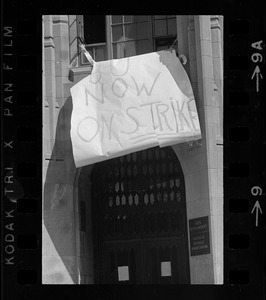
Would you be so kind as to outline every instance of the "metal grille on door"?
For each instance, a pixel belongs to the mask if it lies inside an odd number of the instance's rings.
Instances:
[[[178,160],[171,147],[161,148],[157,147],[124,156],[97,164],[94,168],[92,176],[93,204],[95,208],[94,212],[94,239],[96,246],[96,271],[100,282],[113,283],[172,283],[176,282],[185,283],[189,280],[189,276],[183,276],[179,271],[180,267],[188,267],[187,240],[185,193],[182,171]]]

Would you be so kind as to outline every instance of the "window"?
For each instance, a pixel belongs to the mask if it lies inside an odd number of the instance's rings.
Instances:
[[[142,54],[145,53],[167,49],[171,46],[176,38],[177,33],[176,22],[176,15],[167,15],[159,16],[161,15],[149,16],[141,15],[137,16],[125,15],[111,15],[111,34],[112,54],[112,58],[119,58]]]
[[[153,15],[153,20],[154,36],[176,36],[176,16],[174,15],[155,15],[154,17]]]
[[[112,55],[113,58],[121,58],[149,52],[153,51],[151,35],[150,29],[151,29],[149,16],[143,16],[121,15],[111,15],[111,33]]]
[[[103,15],[85,15],[83,16],[84,22],[84,37],[87,43],[90,44],[106,43],[105,26],[105,16]]]
[[[177,34],[176,15],[156,15],[152,16],[144,15],[111,15],[107,16],[101,15],[85,15],[80,17],[80,35],[84,40],[86,44],[86,48],[90,53],[94,60],[97,61],[127,57],[170,48],[176,38]],[[81,64],[86,64],[88,63],[84,55],[80,55]]]
[[[85,42],[86,48],[95,61],[102,61],[108,59],[107,50],[106,19],[107,17],[104,15],[84,15],[79,17],[79,35],[84,42]],[[88,61],[84,55],[80,55],[80,64],[88,64]]]

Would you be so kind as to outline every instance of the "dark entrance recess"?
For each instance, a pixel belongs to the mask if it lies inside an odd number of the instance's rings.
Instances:
[[[171,147],[160,148],[156,147],[96,164],[93,169],[91,179],[92,183],[93,235],[94,245],[95,275],[96,283],[177,284],[190,284],[186,208],[184,179],[180,164]]]

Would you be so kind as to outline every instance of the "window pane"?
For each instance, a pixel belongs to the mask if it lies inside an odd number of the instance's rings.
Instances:
[[[132,39],[136,39],[136,24],[134,23],[130,24],[125,25],[125,40]]]
[[[123,36],[122,25],[117,25],[119,26],[112,26],[112,39],[113,43],[115,41],[121,41],[123,40]]]
[[[113,44],[113,58],[115,59],[119,58],[123,58],[124,56],[124,43],[116,43],[118,44]]]
[[[105,15],[84,15],[84,37],[86,44],[102,43],[106,43],[105,30]]]
[[[167,35],[166,24],[166,20],[156,20],[154,21],[155,25],[155,35],[158,36],[163,36]]]
[[[136,18],[137,23],[138,22],[147,21],[148,20],[148,16],[146,15],[137,15]]]
[[[147,39],[148,37],[148,22],[140,22],[142,23],[137,23],[137,39]]]
[[[141,41],[137,41],[137,53],[138,55],[141,54],[147,53],[152,51],[151,44],[149,41],[150,40],[139,40]]]
[[[154,19],[165,19],[166,17],[166,15],[156,15],[155,14]]]
[[[101,61],[105,60],[105,48],[103,47],[96,47],[95,50],[95,61]]]
[[[126,42],[125,45],[125,55],[126,57],[136,55],[136,42],[134,41],[130,41],[132,42]]]
[[[122,23],[122,15],[112,15],[112,24]]]
[[[134,18],[134,16],[130,15],[124,15],[124,22],[133,22]]]
[[[177,31],[176,24],[176,18],[172,19],[168,19],[168,35],[176,35]]]

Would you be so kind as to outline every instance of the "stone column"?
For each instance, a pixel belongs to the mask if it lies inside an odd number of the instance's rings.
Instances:
[[[187,30],[188,39],[189,57],[189,64],[190,78],[193,89],[194,95],[197,99],[198,97],[197,78],[196,56],[195,39],[194,17],[195,16],[190,15],[189,17],[188,15]]]
[[[55,136],[56,122],[55,105],[54,105],[56,97],[55,67],[55,47],[54,42],[53,31],[52,16],[46,14],[43,18],[43,74],[44,80],[43,84],[44,110],[44,121],[47,125],[44,132],[45,139],[44,140],[44,146],[46,158],[50,156],[53,148]]]
[[[223,117],[223,74],[222,41],[221,26],[219,21],[219,17],[219,15],[211,16],[211,35],[212,39],[213,69],[214,78],[215,86],[215,98],[216,102],[215,105],[216,107],[215,112],[215,116],[217,121],[216,130],[216,136],[217,144],[223,144],[223,121],[222,123]]]
[[[55,54],[55,70],[56,92],[56,97],[55,108],[57,118],[58,114],[64,103],[68,95],[64,95],[64,84],[68,82],[69,66],[69,48],[68,25],[68,16],[64,15],[53,15],[53,30],[54,34]],[[63,143],[65,139],[64,133],[62,130],[57,138],[57,142],[61,141]],[[63,151],[62,153],[56,153],[57,157],[62,159],[66,155]],[[59,148],[62,150],[65,150],[64,146]]]
[[[221,284],[223,279],[223,195],[223,163],[222,158],[223,150],[216,142],[216,124],[217,120],[215,115],[216,103],[213,66],[213,48],[211,26],[211,20],[210,16],[195,16],[195,31],[196,45],[197,67],[199,93],[200,101],[203,106],[204,112],[205,141],[206,145],[207,171],[209,198],[205,200],[209,202],[210,210],[209,214],[210,222],[211,255],[214,274],[214,283]]]
[[[187,49],[188,53],[188,64],[187,66],[191,81],[198,111],[202,134],[202,140],[200,143],[196,141],[191,144],[185,143],[173,146],[173,148],[177,155],[181,164],[184,173],[186,193],[187,221],[188,231],[189,229],[189,220],[200,217],[209,216],[210,220],[210,202],[209,187],[208,166],[206,138],[206,129],[204,100],[202,95],[203,85],[202,74],[200,76],[199,67],[201,71],[202,56],[198,56],[198,49],[196,43],[198,39],[198,31],[195,16],[189,16],[184,19],[183,27],[184,29],[182,33],[186,35],[186,38],[182,37],[182,41],[187,45],[182,45],[183,49]],[[191,284],[210,284],[214,283],[213,257],[212,252],[209,254],[195,256],[191,256],[189,250]]]

